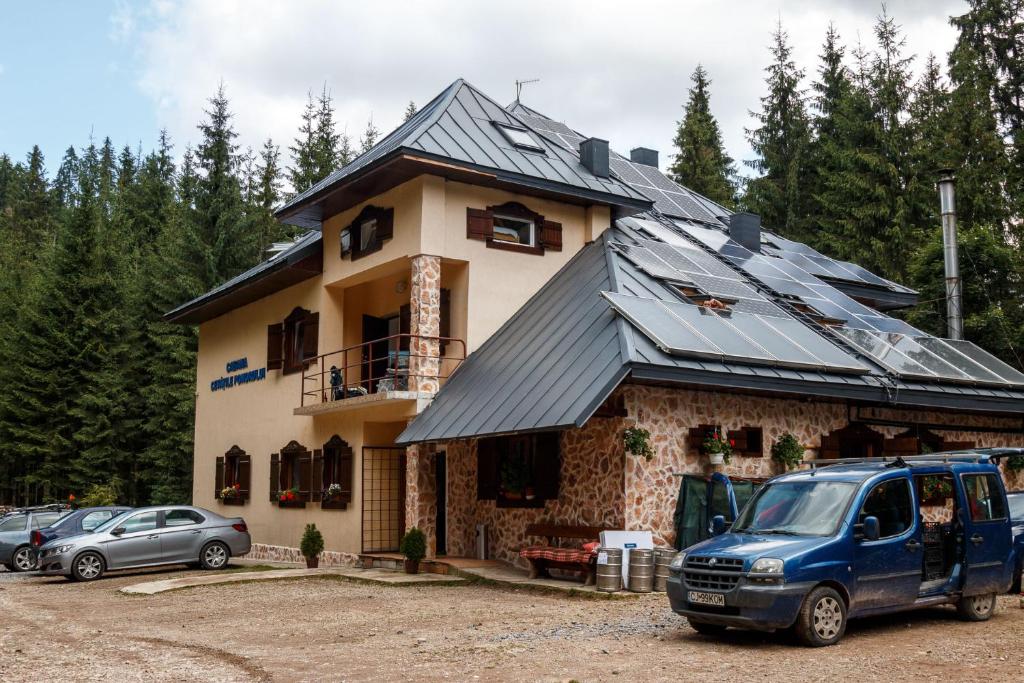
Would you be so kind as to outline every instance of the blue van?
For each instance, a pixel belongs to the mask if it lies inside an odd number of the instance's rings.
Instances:
[[[943,604],[954,604],[960,617],[973,621],[987,620],[994,611],[996,595],[1010,587],[1014,562],[1007,498],[997,464],[1000,458],[1024,454],[1024,449],[986,449],[968,452],[946,453],[891,459],[886,458],[812,462],[812,469],[776,476],[758,490],[728,528],[723,515],[713,519],[715,536],[678,553],[671,564],[667,590],[673,611],[686,617],[695,630],[705,635],[719,634],[729,626],[769,631],[791,628],[804,643],[813,646],[828,646],[842,639],[848,619]]]

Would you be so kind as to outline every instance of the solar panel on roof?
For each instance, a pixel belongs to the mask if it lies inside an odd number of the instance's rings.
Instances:
[[[902,353],[870,330],[845,327],[835,328],[835,332],[861,351],[887,369],[901,377],[914,377],[932,379],[936,378],[935,374]]]
[[[986,381],[996,383],[1004,381],[1002,377],[972,360],[967,356],[955,349],[951,344],[955,344],[955,340],[942,340],[934,337],[918,336],[913,339],[923,347],[952,365],[962,368],[967,373],[979,381]]]
[[[681,282],[690,282],[690,276],[675,269],[659,258],[652,252],[644,247],[631,245],[617,245],[617,249],[628,259],[651,276],[655,278]]]
[[[700,334],[671,316],[658,300],[630,296],[608,292],[601,293],[616,310],[648,337],[665,352],[699,357],[716,358],[721,356],[722,351]]]
[[[916,338],[922,345],[933,344],[929,339],[940,342],[951,347],[974,363],[981,366],[987,371],[998,376],[1007,383],[1015,385],[1024,385],[1024,374],[969,341],[931,338],[927,337],[918,337]]]

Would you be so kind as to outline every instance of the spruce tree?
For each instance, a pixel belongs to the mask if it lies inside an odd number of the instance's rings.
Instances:
[[[416,105],[411,99],[404,112],[403,117],[403,123],[408,121],[418,112]]]
[[[374,126],[372,114],[369,119],[365,130],[360,140],[360,154],[366,153],[368,151],[376,144],[380,134],[379,130]]]
[[[677,152],[670,170],[674,180],[684,186],[728,207],[734,204],[736,189],[732,179],[735,175],[732,160],[725,151],[719,126],[710,109],[710,80],[704,67],[699,63],[691,77],[694,86],[689,90],[689,98],[685,106],[683,119],[679,122],[674,142]]]

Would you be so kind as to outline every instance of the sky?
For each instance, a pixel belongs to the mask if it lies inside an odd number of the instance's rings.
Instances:
[[[797,62],[813,79],[825,30],[833,21],[846,44],[874,46],[872,27],[882,5],[865,0],[689,0],[632,2],[523,0],[514,3],[293,0],[158,0],[130,2],[116,0],[32,2],[0,1],[0,152],[22,160],[33,144],[40,144],[53,174],[66,147],[110,136],[115,145],[151,150],[162,127],[169,131],[177,155],[198,138],[197,124],[218,84],[225,85],[241,145],[259,148],[268,136],[280,145],[285,162],[309,91],[330,90],[340,123],[357,139],[370,117],[384,133],[397,126],[409,100],[422,105],[460,76],[503,104],[515,99],[515,80],[540,79],[523,87],[522,102],[586,135],[607,138],[620,153],[641,145],[659,150],[662,168],[671,162],[672,140],[695,66],[702,62],[712,78],[712,109],[720,124],[728,153],[739,162],[753,158],[744,130],[754,124],[749,112],[760,105],[772,31],[778,20],[789,34]],[[956,38],[947,18],[966,10],[963,0],[889,0],[886,8],[902,27],[917,74],[930,51],[944,61]]]

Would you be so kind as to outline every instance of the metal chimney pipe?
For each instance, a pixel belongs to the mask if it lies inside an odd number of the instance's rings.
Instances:
[[[962,299],[962,288],[959,269],[955,204],[955,179],[952,169],[944,169],[939,172],[938,188],[943,235],[948,338],[956,340],[963,339]]]

